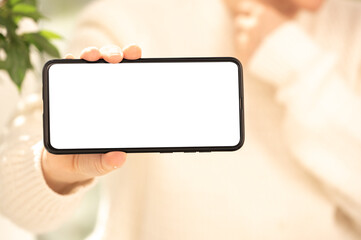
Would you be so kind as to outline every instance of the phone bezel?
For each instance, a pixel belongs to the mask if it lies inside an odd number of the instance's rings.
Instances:
[[[160,153],[183,152],[202,152],[225,151],[234,151],[240,149],[244,143],[245,138],[244,129],[244,105],[243,82],[243,70],[242,65],[238,59],[231,57],[189,57],[185,58],[143,58],[135,60],[122,60],[122,62],[117,64],[140,62],[138,63],[151,62],[157,62],[155,63],[164,62],[234,62],[238,67],[238,73],[239,95],[240,103],[239,101],[240,111],[240,139],[239,143],[233,146],[223,146],[201,147],[178,147],[144,148],[97,148],[75,149],[58,149],[53,147],[50,142],[50,129],[49,106],[49,68],[55,64],[74,63],[72,64],[83,63],[93,64],[102,63],[106,63],[103,59],[93,62],[86,61],[81,59],[54,59],[46,62],[43,68],[43,88],[42,92],[43,96],[43,139],[45,148],[51,153],[56,154],[86,154],[105,153],[113,151],[123,151],[129,153],[138,153],[155,152]]]

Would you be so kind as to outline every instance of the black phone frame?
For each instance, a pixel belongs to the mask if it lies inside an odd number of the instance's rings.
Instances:
[[[43,68],[43,88],[42,92],[43,98],[43,140],[45,148],[51,153],[56,154],[86,154],[105,153],[113,151],[121,151],[129,153],[147,153],[152,152],[161,153],[184,152],[203,152],[226,151],[234,151],[240,149],[244,143],[245,139],[244,122],[244,104],[243,81],[243,70],[241,62],[237,59],[233,57],[181,57],[179,58],[142,58],[135,60],[122,60],[119,64],[129,63],[160,62],[231,62],[235,63],[238,67],[239,100],[240,126],[240,140],[238,144],[234,146],[190,147],[162,147],[140,148],[97,148],[75,149],[58,149],[53,147],[50,142],[50,130],[49,107],[49,69],[53,64],[74,63],[86,63],[90,64],[105,63],[107,62],[102,59],[92,62],[79,59],[54,59],[46,62]]]

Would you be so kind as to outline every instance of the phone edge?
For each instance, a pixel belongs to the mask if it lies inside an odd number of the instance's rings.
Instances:
[[[244,145],[245,139],[245,129],[244,106],[244,95],[243,72],[243,67],[241,62],[235,57],[177,57],[173,58],[142,58],[135,60],[127,60],[125,59],[119,64],[131,62],[187,62],[191,61],[202,62],[206,62],[229,61],[235,63],[238,67],[239,78],[238,79],[239,86],[240,112],[240,140],[236,145],[232,146],[196,147],[175,147],[153,148],[107,148],[95,149],[97,148],[89,149],[56,149],[51,144],[50,140],[49,97],[48,70],[53,64],[62,63],[108,63],[102,59],[92,62],[80,59],[53,59],[46,62],[43,67],[42,75],[43,86],[42,90],[43,108],[43,143],[47,151],[54,154],[88,154],[105,153],[113,151],[121,151],[129,153],[161,153],[184,152],[216,152],[223,151],[227,152],[231,151],[235,151],[239,149]]]

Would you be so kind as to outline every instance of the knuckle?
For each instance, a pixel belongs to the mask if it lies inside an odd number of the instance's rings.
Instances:
[[[71,168],[72,172],[77,173],[81,173],[81,168],[79,162],[79,155],[74,155],[72,161]]]
[[[107,171],[103,164],[103,155],[100,155],[100,158],[96,161],[94,161],[94,168],[95,172],[99,175],[103,175],[103,174],[107,173]]]
[[[107,173],[108,172],[103,163],[102,155],[98,156],[99,155],[86,156],[88,157],[84,158],[79,155],[75,155],[73,156],[72,167],[72,172],[76,174],[80,174],[86,176],[94,176],[103,175]]]

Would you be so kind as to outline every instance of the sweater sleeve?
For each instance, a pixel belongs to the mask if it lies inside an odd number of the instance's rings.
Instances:
[[[56,228],[68,218],[77,206],[87,188],[95,183],[90,183],[85,186],[81,186],[67,195],[62,195],[58,194],[48,187],[42,172],[40,160],[43,149],[42,138],[42,111],[41,98],[37,95],[30,95],[21,105],[21,109],[9,126],[0,150],[0,211],[17,225],[32,232],[37,233],[45,232]]]
[[[294,23],[289,22],[283,25],[267,38],[251,59],[249,69],[251,74],[272,84],[276,87],[276,98],[286,109],[284,125],[284,135],[290,149],[303,167],[317,178],[323,185],[330,198],[338,208],[352,220],[356,226],[361,227],[361,175],[361,89],[357,89],[357,85],[360,86],[361,76],[358,76],[356,84],[344,77],[338,67],[343,64],[336,54],[325,51],[320,47]]]
[[[0,211],[18,225],[32,232],[39,233],[46,232],[56,228],[68,219],[77,207],[84,194],[96,181],[91,182],[84,186],[80,186],[67,195],[59,195],[47,186],[42,171],[40,163],[41,152],[43,151],[42,136],[42,112],[41,99],[37,96],[32,95],[25,103],[20,112],[14,120],[9,130],[5,140],[0,149]],[[83,48],[91,46],[95,46],[100,47],[107,44],[116,44],[120,45],[119,36],[115,36],[111,26],[112,17],[104,14],[108,5],[100,1],[95,1],[94,4],[90,4],[81,14],[77,22],[74,33],[68,45],[68,50],[77,57]],[[94,18],[94,14],[102,13],[102,19]]]

